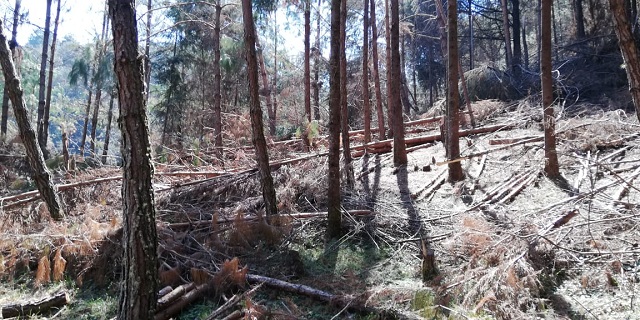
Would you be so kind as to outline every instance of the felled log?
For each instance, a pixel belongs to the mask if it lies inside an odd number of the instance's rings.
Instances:
[[[34,302],[30,302],[23,304],[13,304],[0,307],[1,318],[24,317],[35,314],[40,314],[54,308],[59,308],[69,303],[69,299],[66,292],[59,292],[54,295]]]
[[[190,291],[181,296],[163,310],[157,312],[154,318],[156,320],[167,320],[171,318],[179,313],[186,307],[192,303],[196,300],[200,298],[212,288],[212,284],[210,282],[195,286],[191,291]]]
[[[158,301],[157,306],[157,311],[161,311],[165,309],[174,302],[192,290],[196,287],[194,283],[187,283],[189,284],[184,284],[177,287],[170,292],[161,297]]]

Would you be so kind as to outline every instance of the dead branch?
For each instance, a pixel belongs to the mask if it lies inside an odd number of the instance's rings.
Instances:
[[[552,229],[558,228],[564,225],[569,222],[572,218],[579,214],[579,210],[577,209],[575,209],[570,211],[564,215],[553,224]]]
[[[536,139],[536,140],[533,141],[541,141],[544,139],[544,136],[525,136],[525,137],[503,138],[490,139],[488,142],[489,145],[499,145],[512,144],[520,142],[525,140],[529,140]]]
[[[26,317],[30,315],[46,312],[53,308],[59,308],[69,303],[69,299],[66,292],[58,292],[52,296],[34,302],[30,302],[23,304],[12,304],[0,307],[1,312],[0,313],[3,319],[15,317]]]
[[[636,169],[635,169],[631,176],[627,178],[626,183],[620,187],[620,188],[616,193],[614,199],[615,200],[622,200],[627,193],[628,193],[630,188],[630,184],[640,175],[640,167]]]

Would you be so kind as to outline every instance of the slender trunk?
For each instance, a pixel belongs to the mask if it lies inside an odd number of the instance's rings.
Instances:
[[[526,27],[525,29],[526,23],[526,17],[522,25],[522,41],[524,57],[524,66],[527,71],[529,68],[529,56],[528,45],[526,37]]]
[[[340,110],[340,58],[341,0],[331,0],[330,52],[329,71],[330,82],[329,103],[329,138],[328,171],[328,180],[327,197],[328,213],[327,238],[338,238],[341,233],[341,205],[340,182],[340,156],[339,152],[340,138],[340,125],[341,121]]]
[[[369,86],[369,71],[368,67],[369,57],[369,17],[369,5],[367,0],[363,1],[363,36],[362,59],[362,92],[364,120],[364,144],[371,142],[371,106]]]
[[[46,83],[46,70],[49,45],[50,24],[51,16],[51,6],[52,0],[47,0],[46,9],[46,15],[43,40],[39,77],[39,97],[37,113],[37,132],[38,142],[46,160],[49,156],[47,149],[47,140],[45,139],[44,128],[44,123]]]
[[[386,81],[387,97],[386,101],[387,113],[387,118],[389,126],[387,134],[391,139],[394,135],[394,121],[391,98],[389,91],[390,72],[391,58],[390,37],[389,6],[389,0],[384,0],[385,8],[384,22],[385,28],[385,61]]]
[[[398,0],[390,0],[390,28],[387,30],[390,31],[389,39],[390,57],[389,61],[392,62],[388,65],[390,78],[387,80],[388,85],[390,108],[391,112],[389,118],[393,120],[391,122],[393,129],[393,137],[394,141],[393,148],[393,160],[395,166],[407,165],[407,157],[404,134],[404,128],[401,95],[402,87],[400,57],[399,20],[399,5]]]
[[[472,8],[473,6],[473,2],[472,0],[468,0],[468,9],[469,9],[468,13],[469,35],[469,70],[475,69],[474,68],[474,51],[473,20],[473,12]]]
[[[270,92],[273,96],[272,112],[272,116],[270,120],[270,129],[273,124],[274,129],[275,131],[276,124],[278,105],[278,92],[277,85],[278,63],[277,59],[278,55],[278,31],[277,12],[277,8],[274,12],[274,57],[273,78]]]
[[[157,303],[158,269],[157,238],[154,194],[152,185],[153,167],[150,157],[149,129],[147,121],[143,59],[139,56],[135,6],[135,0],[109,0],[109,13],[112,23],[115,69],[119,93],[119,125],[122,135],[121,149],[123,164],[122,195],[123,201],[122,241],[123,251],[123,282],[120,294],[118,316],[118,320],[153,319]]]
[[[384,113],[382,104],[381,81],[380,82],[379,67],[378,44],[377,21],[375,7],[376,7],[375,0],[370,0],[371,12],[371,19],[372,37],[371,41],[372,57],[373,61],[372,75],[374,83],[374,88],[376,104],[377,119],[379,131],[379,139],[383,140],[387,139],[384,117]]]
[[[263,47],[259,44],[257,36],[256,38],[257,54],[257,61],[262,82],[263,89],[259,91],[265,96],[267,107],[267,112],[269,120],[269,132],[271,136],[275,136],[276,132],[275,113],[272,102],[271,96],[272,90],[270,87],[264,59]]]
[[[626,16],[623,12],[624,8],[622,0],[608,0],[614,21],[615,30],[618,38],[620,47],[624,60],[629,86],[629,88],[636,111],[637,116],[640,122],[640,53],[638,50],[637,44],[631,31],[631,25]]]
[[[115,97],[115,94],[112,92],[110,95],[110,99],[108,112],[106,129],[105,138],[102,156],[101,163],[106,164],[107,163],[107,159],[110,141],[111,126],[113,115],[113,109]]]
[[[150,54],[151,32],[151,23],[153,10],[152,9],[152,0],[148,0],[147,4],[146,23],[145,55],[144,59],[145,85],[145,99],[147,102],[149,97],[150,91],[151,68],[150,59]]]
[[[320,47],[321,42],[320,41],[321,21],[320,8],[322,0],[318,0],[317,9],[316,33],[316,37],[314,59],[314,81],[313,85],[314,89],[314,119],[318,121],[320,120],[319,93],[321,86],[319,80],[320,58],[321,54]]]
[[[311,97],[310,64],[310,36],[311,28],[310,24],[311,8],[311,0],[304,0],[304,106],[305,118],[308,124],[312,121],[311,108]],[[306,142],[308,145],[308,139],[304,139]]]
[[[519,74],[520,70],[520,66],[522,63],[522,52],[520,40],[520,0],[511,0],[512,6],[512,15],[513,23],[512,21],[513,39],[513,66],[512,70],[515,74]]]
[[[343,159],[344,163],[345,177],[345,184],[348,189],[353,189],[355,182],[354,174],[353,172],[349,136],[348,134],[349,130],[348,93],[347,92],[347,70],[346,47],[346,31],[347,1],[345,0],[341,0],[340,19],[340,89],[340,101],[341,123]]]
[[[406,56],[404,36],[400,42],[400,69],[401,73],[400,77],[401,83],[401,92],[400,90],[401,96],[402,105],[404,108],[404,113],[408,116],[410,115],[412,108],[415,112],[414,106],[411,101],[409,88],[407,83],[406,72],[406,67],[405,58]]]
[[[62,144],[62,149],[63,159],[64,165],[63,165],[65,170],[69,170],[70,169],[69,162],[70,158],[68,148],[68,140],[66,128],[63,124],[62,128],[62,138],[61,136]]]
[[[459,145],[459,103],[458,76],[459,64],[457,34],[457,0],[448,0],[448,38],[448,58],[447,62],[448,84],[447,106],[446,110],[445,125],[446,135],[445,144],[447,159],[452,160],[459,158],[460,154]],[[460,161],[454,161],[449,163],[449,171],[448,182],[455,182],[463,180],[464,176]]]
[[[270,170],[268,151],[263,131],[262,110],[260,106],[258,75],[258,60],[256,50],[256,37],[251,0],[242,0],[242,5],[244,28],[244,41],[246,54],[249,84],[250,106],[250,113],[252,129],[252,141],[256,152],[256,156],[262,191],[266,213],[268,216],[277,214],[276,195]],[[265,73],[263,77],[263,84],[268,85]]]
[[[553,103],[552,64],[551,44],[552,8],[552,0],[541,0],[541,50],[540,55],[541,63],[540,67],[543,105],[543,117],[545,141],[545,172],[551,179],[560,176],[558,160],[556,150],[555,127],[555,120]]]
[[[89,85],[88,92],[88,97],[87,104],[85,109],[85,113],[83,127],[82,136],[80,146],[80,155],[84,157],[85,155],[85,149],[86,139],[88,127],[89,117],[92,103],[93,87],[93,81],[91,80]],[[90,68],[89,73],[90,75],[92,71]]]
[[[214,136],[215,156],[221,165],[224,165],[223,154],[222,123],[222,117],[221,102],[222,98],[221,93],[221,69],[220,65],[221,55],[220,47],[221,31],[220,25],[221,23],[221,15],[222,7],[219,0],[216,4],[215,9],[214,22],[213,47],[214,57],[212,67],[214,75],[213,90],[213,128]]]
[[[541,27],[542,23],[541,18],[541,1],[543,0],[537,0],[536,11],[536,40],[537,50],[536,52],[538,53],[537,58],[537,63],[539,66],[541,62],[541,58],[539,53],[541,52]]]
[[[59,20],[61,8],[61,0],[58,0],[57,3],[56,15],[54,25],[54,29],[52,39],[51,50],[51,54],[49,60],[49,72],[47,82],[46,96],[43,123],[43,127],[44,141],[48,141],[49,129],[50,110],[51,102],[52,91],[53,75],[54,61],[56,48],[57,38],[57,33],[59,24]]]
[[[503,23],[503,29],[505,45],[506,62],[507,70],[511,70],[513,66],[513,57],[511,45],[511,38],[510,34],[509,25],[508,9],[507,0],[501,0],[502,13]]]
[[[96,90],[95,101],[95,105],[91,121],[90,142],[90,146],[91,156],[97,158],[97,155],[95,151],[96,141],[96,137],[97,127],[98,123],[99,111],[101,104],[102,85],[101,82],[98,82]]]
[[[9,104],[9,100],[8,87],[5,82],[4,90],[3,92],[2,111],[0,123],[0,141],[4,141],[6,138],[8,118]],[[16,0],[13,15],[12,37],[9,46],[13,56],[15,53],[15,48],[17,45],[17,30],[19,21],[20,13],[21,0]],[[20,68],[16,65],[16,69]]]
[[[551,18],[553,30],[553,43],[556,49],[556,50],[551,49],[553,50],[555,56],[555,60],[558,61],[559,59],[559,51],[557,50],[558,46],[558,40],[559,42],[557,29],[556,25],[555,8],[555,7],[552,2],[551,13]],[[554,0],[549,0],[552,1]]]
[[[585,38],[586,34],[585,33],[584,16],[583,9],[583,4],[582,0],[572,0],[572,4],[574,23],[576,28],[575,33],[576,31],[575,37],[579,40]]]
[[[23,97],[23,92],[20,81],[17,77],[16,70],[11,57],[11,52],[4,31],[2,24],[0,24],[0,62],[3,72],[8,94],[11,100],[21,139],[24,145],[28,161],[33,173],[33,178],[40,194],[47,205],[51,217],[56,220],[61,220],[64,215],[62,204],[58,195],[55,191],[51,179],[51,175],[45,164],[43,155],[37,140],[36,134],[31,126]]]

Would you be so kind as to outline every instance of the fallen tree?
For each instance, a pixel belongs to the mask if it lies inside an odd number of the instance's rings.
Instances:
[[[58,292],[52,296],[33,302],[29,302],[22,304],[12,304],[0,307],[1,312],[0,313],[2,319],[17,317],[28,317],[29,315],[40,314],[47,312],[53,308],[59,308],[65,306],[70,301],[66,292]]]

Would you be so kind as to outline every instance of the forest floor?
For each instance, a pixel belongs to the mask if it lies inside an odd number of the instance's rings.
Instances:
[[[331,243],[324,239],[326,200],[326,157],[318,156],[279,167],[273,172],[282,216],[268,224],[258,217],[261,200],[256,173],[251,170],[251,157],[236,157],[237,170],[192,165],[194,159],[156,164],[156,191],[161,285],[175,288],[189,282],[214,284],[205,297],[186,307],[177,319],[204,319],[226,302],[232,307],[214,318],[223,318],[238,309],[246,319],[265,317],[275,319],[493,319],[640,319],[636,298],[640,276],[640,212],[640,136],[635,115],[585,104],[558,113],[558,152],[563,180],[551,180],[543,175],[544,153],[538,103],[525,100],[513,104],[485,101],[474,104],[479,126],[506,125],[502,130],[460,138],[466,181],[454,184],[447,183],[442,142],[427,143],[409,153],[409,165],[395,169],[390,153],[372,154],[354,160],[356,183],[351,191],[343,193],[344,237]],[[115,316],[119,283],[120,192],[117,168],[103,167],[56,175],[57,183],[69,185],[62,191],[70,214],[61,222],[51,221],[42,202],[26,197],[10,198],[29,185],[21,175],[9,171],[21,161],[7,156],[3,160],[5,192],[0,222],[0,306],[28,301],[65,290],[71,297],[69,305],[43,315],[51,319],[109,319]],[[304,292],[285,292],[282,287],[255,284],[260,275],[310,287],[331,295],[330,303]],[[424,282],[421,271],[424,253],[432,250],[438,274]],[[272,159],[279,160],[309,155],[286,149],[274,150]],[[437,126],[430,127],[419,135],[439,134]],[[49,276],[61,281],[49,284]]]

